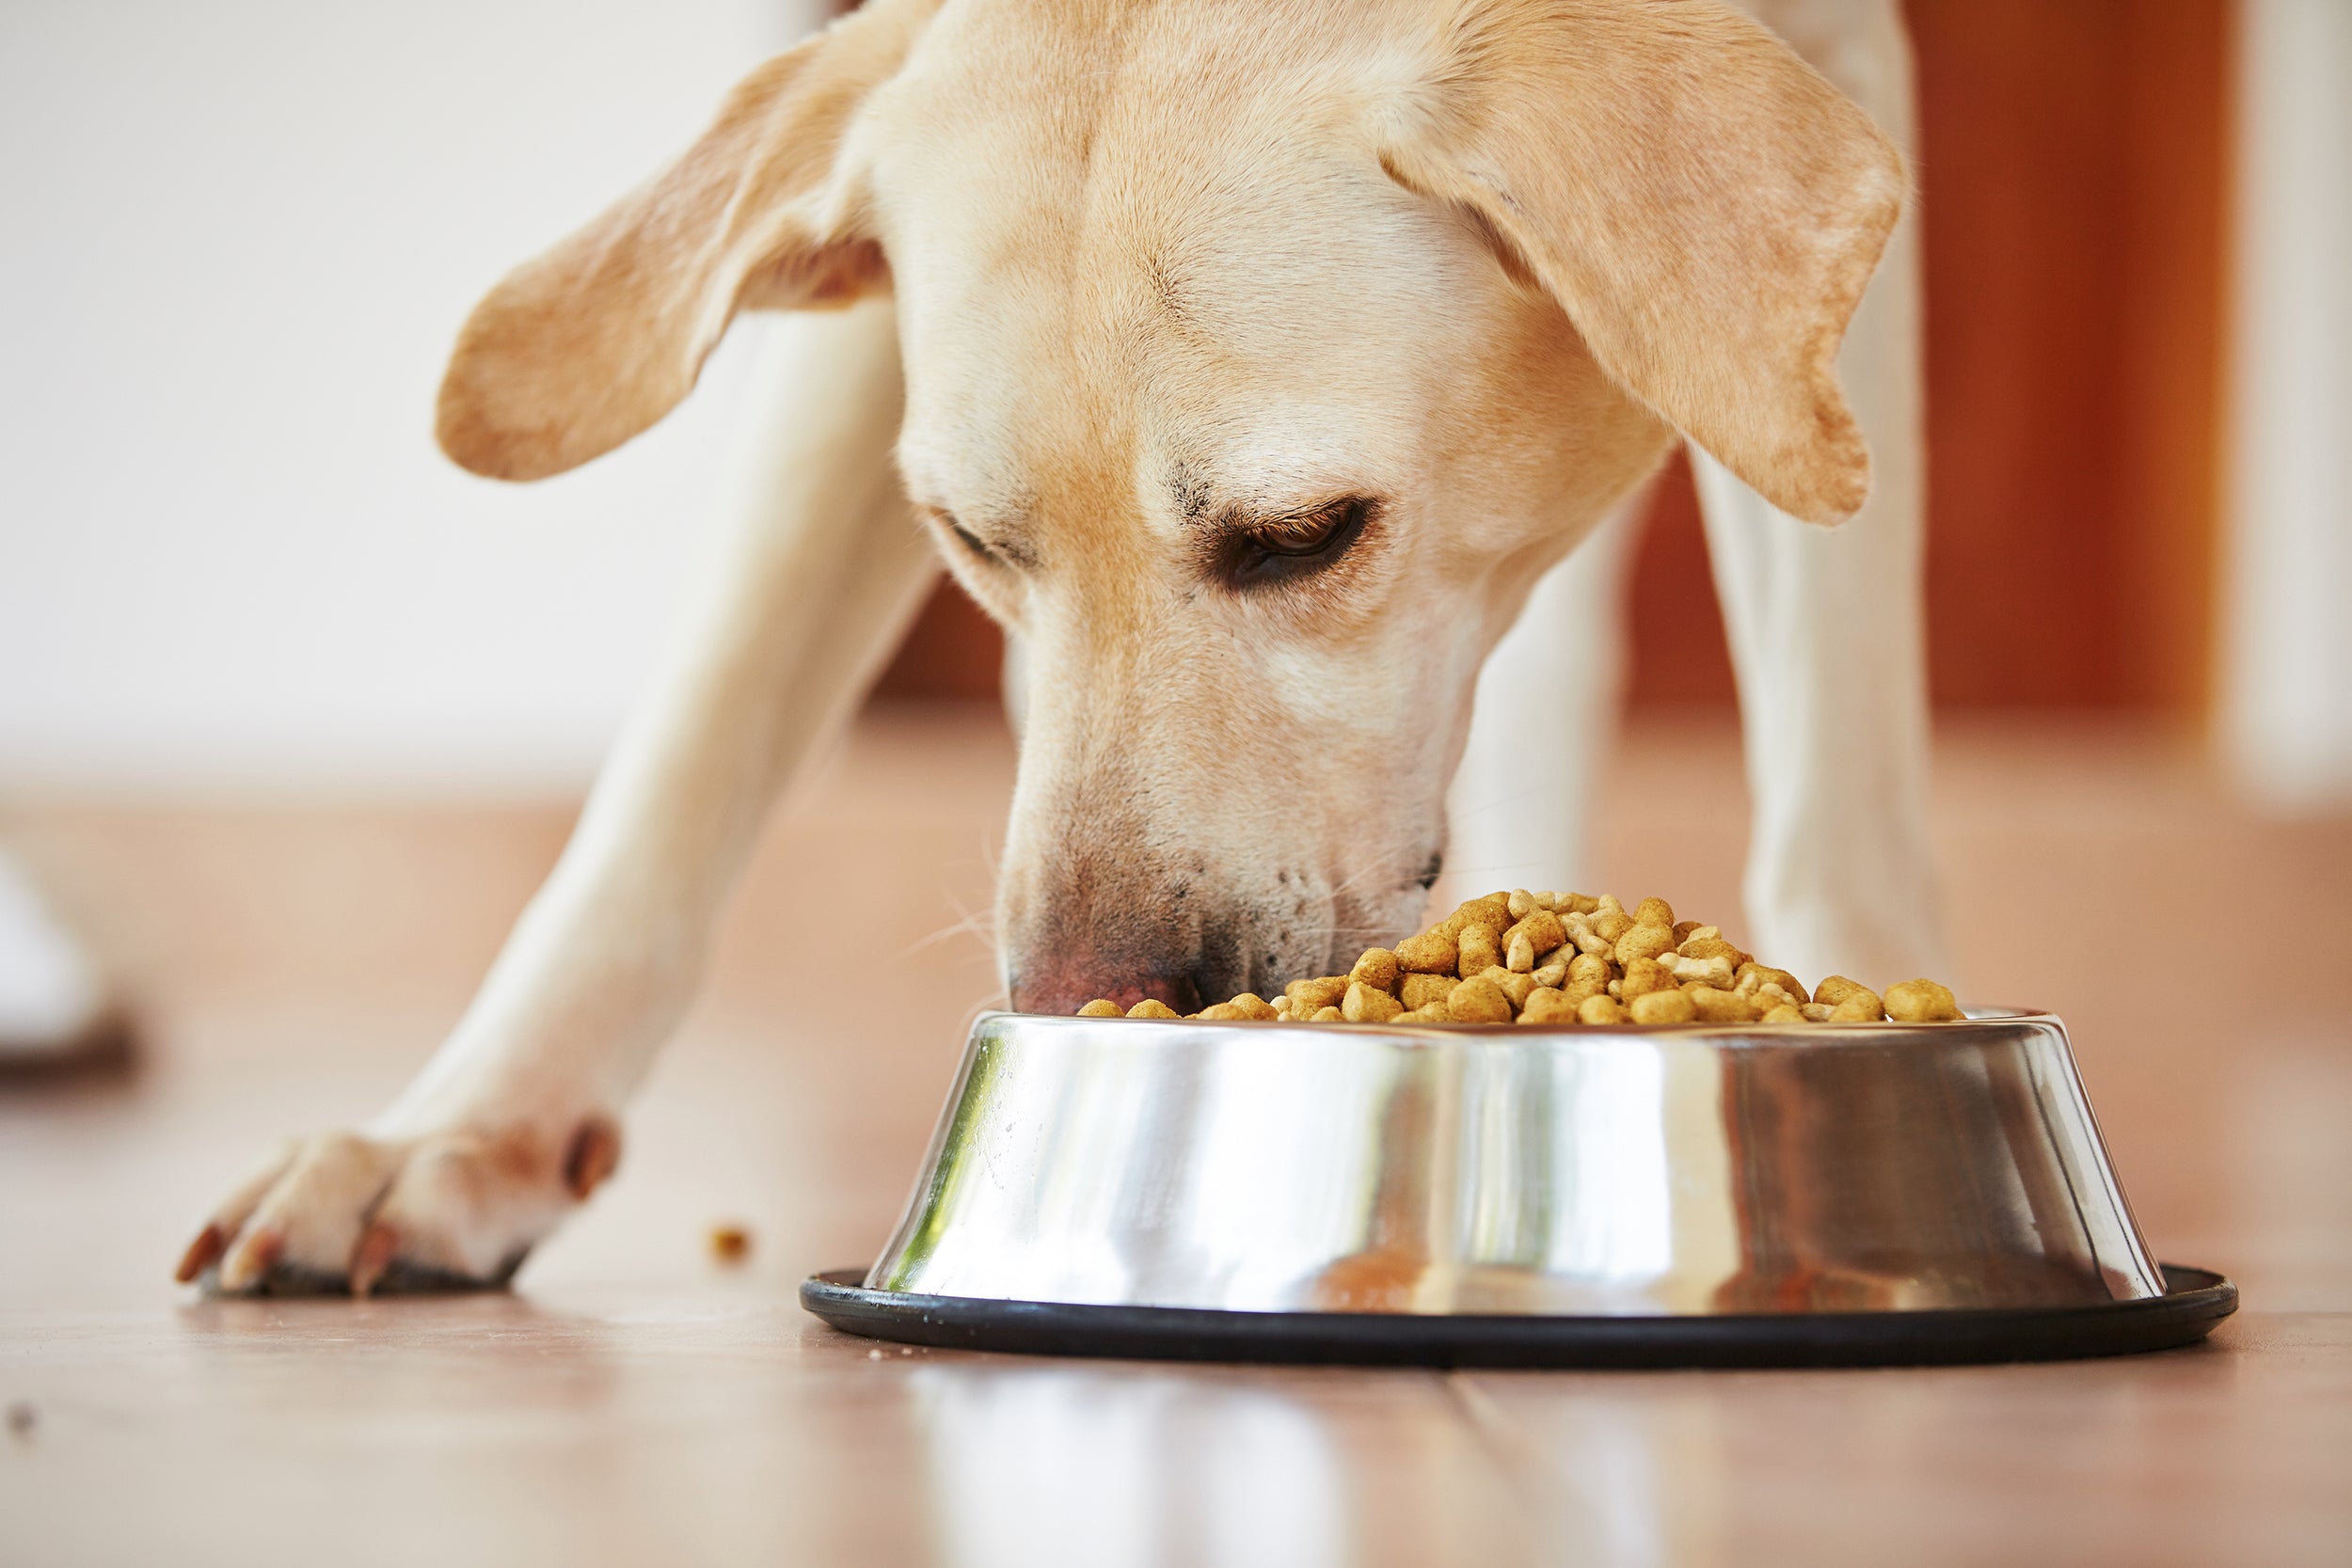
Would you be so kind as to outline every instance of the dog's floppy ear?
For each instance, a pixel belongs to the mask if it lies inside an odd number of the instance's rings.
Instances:
[[[878,0],[755,71],[731,91],[713,124],[678,160],[584,228],[508,276],[476,307],[461,332],[438,394],[437,439],[458,465],[489,477],[528,481],[564,471],[614,448],[656,423],[691,389],[704,361],[739,309],[840,306],[889,284],[880,247],[862,230],[858,198],[836,174],[836,152],[854,112],[871,88],[894,73],[938,0]]]
[[[1708,0],[1463,0],[1436,65],[1386,128],[1383,160],[1401,182],[1471,212],[1561,305],[1604,372],[1782,510],[1811,522],[1838,522],[1859,509],[1869,488],[1868,453],[1834,373],[1844,331],[1899,214],[1905,182],[1899,156],[1864,113],[1757,24]]]

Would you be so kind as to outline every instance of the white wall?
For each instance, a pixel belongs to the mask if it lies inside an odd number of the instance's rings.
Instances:
[[[314,0],[5,0],[0,22],[0,794],[43,789],[387,791],[570,788],[585,780],[660,636],[704,523],[742,346],[720,356],[702,392],[653,436],[569,477],[529,488],[475,481],[440,459],[428,432],[443,354],[469,305],[505,269],[593,214],[693,135],[730,82],[811,25],[820,0],[406,0],[377,6]]]
[[[2239,780],[2257,798],[2289,809],[2352,803],[2352,0],[2242,0],[2230,496],[2222,647],[2222,734]]]

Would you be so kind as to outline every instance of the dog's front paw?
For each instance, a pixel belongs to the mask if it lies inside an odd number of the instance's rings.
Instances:
[[[278,1151],[215,1212],[182,1258],[176,1277],[225,1294],[262,1294],[497,1288],[506,1283],[532,1245],[616,1168],[620,1144],[616,1124],[597,1115],[559,1134],[527,1128],[458,1129],[405,1138],[328,1133],[292,1142]]]

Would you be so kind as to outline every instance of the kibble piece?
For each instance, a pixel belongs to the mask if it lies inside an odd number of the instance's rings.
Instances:
[[[1634,922],[1620,910],[1600,913],[1591,919],[1591,928],[1612,950],[1625,934],[1634,928]]]
[[[1232,1003],[1214,1004],[1190,1017],[1203,1021],[1244,1021],[1251,1016]]]
[[[1107,999],[1097,999],[1088,1003],[1078,1010],[1078,1017],[1120,1017],[1124,1015],[1118,1004]]]
[[[1395,993],[1401,970],[1393,952],[1390,949],[1375,947],[1365,950],[1351,968],[1348,978],[1353,982],[1368,985],[1376,990]]]
[[[1459,922],[1455,928],[1456,932],[1470,926],[1480,926],[1498,935],[1511,924],[1508,894],[1498,893],[1464,902],[1449,919]]]
[[[1613,956],[1620,966],[1628,965],[1637,958],[1654,959],[1674,948],[1671,926],[1651,923],[1636,925],[1622,934],[1615,943]]]
[[[1869,1022],[1883,1021],[1884,1012],[1880,997],[1866,989],[1857,988],[1846,993],[1832,1008],[1829,1021],[1835,1022]]]
[[[1350,985],[1341,1007],[1343,1019],[1351,1022],[1385,1022],[1406,1009],[1393,995],[1359,980]]]
[[[1344,995],[1348,981],[1343,975],[1293,981],[1285,989],[1285,993],[1292,1000],[1294,1015],[1310,1016],[1321,1007],[1337,1006]]]
[[[1773,1024],[1803,1023],[1808,1021],[1798,1006],[1784,1003],[1771,1007],[1764,1012],[1759,1022]]]
[[[1867,988],[1842,975],[1831,974],[1813,989],[1813,1001],[1834,1006],[1851,993],[1867,991]]]
[[[1565,946],[1534,969],[1531,974],[1538,987],[1556,989],[1563,987],[1566,982],[1572,950]]]
[[[1884,1009],[1889,1018],[1901,1022],[1926,1022],[1958,1021],[1963,1017],[1951,990],[1931,979],[1920,978],[1899,983],[1888,988],[1883,999]]]
[[[1799,1010],[1806,1022],[1816,1023],[1827,1022],[1831,1020],[1834,1010],[1830,1005],[1816,1003],[1802,1005]]]
[[[1746,990],[1758,989],[1767,985],[1776,986],[1793,1002],[1800,1005],[1812,999],[1803,985],[1790,972],[1756,963],[1752,959],[1738,966],[1735,989]],[[1756,983],[1753,989],[1749,984],[1752,975]]]
[[[1417,1009],[1407,1009],[1388,1022],[1392,1024],[1413,1024],[1430,1022],[1442,1022],[1442,1019]]]
[[[1728,958],[1717,955],[1701,958],[1686,957],[1678,952],[1660,955],[1659,963],[1680,983],[1704,983],[1723,989],[1736,989],[1735,972]]]
[[[1570,942],[1582,954],[1606,959],[1613,944],[1595,928],[1592,917],[1574,913],[1563,922]]]
[[[1175,1019],[1182,1016],[1167,1004],[1156,999],[1148,997],[1139,1001],[1126,1011],[1126,1018]]]
[[[1621,999],[1629,1003],[1639,996],[1677,988],[1679,983],[1676,974],[1669,972],[1657,958],[1635,958],[1626,966],[1618,992]]]
[[[1344,1022],[1341,1007],[1326,1006],[1310,1016],[1309,1022],[1316,1023],[1327,1023]]]
[[[1492,981],[1480,976],[1461,981],[1447,997],[1446,1006],[1448,1022],[1472,1023],[1500,1023],[1512,1022],[1512,1008],[1508,996]]]
[[[1734,971],[1746,956],[1733,944],[1714,936],[1694,935],[1679,944],[1677,949],[1679,956],[1695,960],[1721,958]]]
[[[1506,959],[1523,947],[1527,952],[1527,964],[1510,964],[1510,968],[1526,974],[1542,959],[1569,940],[1569,934],[1550,910],[1535,910],[1503,934],[1503,954]]]
[[[1424,1010],[1440,1004],[1458,982],[1451,974],[1407,973],[1401,976],[1398,994],[1406,1008],[1412,1010]]]
[[[721,1224],[711,1227],[707,1238],[709,1250],[717,1261],[731,1266],[739,1264],[746,1259],[751,1249],[751,1234],[745,1227],[736,1224]]]
[[[1672,929],[1676,922],[1671,905],[1662,898],[1649,896],[1641,900],[1634,912],[1636,925],[1656,924]]]
[[[1503,958],[1497,932],[1483,926],[1473,924],[1465,926],[1458,938],[1457,974],[1466,979],[1480,974],[1487,968],[1501,966]]]
[[[1524,1005],[1525,1000],[1534,988],[1534,976],[1530,974],[1515,972],[1503,967],[1495,967],[1484,972],[1477,977],[1490,981],[1502,990],[1515,1010]]]
[[[1258,1021],[1266,1021],[1275,1017],[1275,1009],[1272,1005],[1254,993],[1245,992],[1232,999],[1231,1005],[1241,1009],[1245,1017]]]
[[[1537,895],[1524,889],[1515,889],[1507,895],[1506,911],[1515,922],[1522,919],[1536,909],[1545,907]]]
[[[1554,902],[1555,912],[1564,912],[1590,915],[1597,911],[1600,902],[1595,897],[1579,893],[1569,892],[1558,895]]]
[[[1692,1022],[1697,1018],[1696,1008],[1688,992],[1677,990],[1650,993],[1634,999],[1629,1009],[1633,1022],[1650,1025]]]
[[[1520,1010],[1518,1022],[1526,1024],[1565,1024],[1577,1022],[1577,1004],[1570,1001],[1565,992],[1551,988],[1538,988],[1530,992]]]
[[[1434,930],[1399,942],[1393,952],[1401,970],[1408,974],[1453,974],[1458,959],[1457,933],[1446,933]]]
[[[1584,999],[1579,1006],[1577,1015],[1579,1023],[1589,1025],[1617,1024],[1629,1022],[1629,1016],[1624,1008],[1614,1000],[1605,995],[1597,994]]]
[[[1683,989],[1681,994],[1688,999],[1696,1016],[1701,1022],[1734,1023],[1756,1022],[1761,1011],[1750,998],[1736,991],[1723,990],[1704,985],[1692,985]]]
[[[1672,927],[1677,946],[1702,928],[1702,923],[1694,921],[1675,922]]]

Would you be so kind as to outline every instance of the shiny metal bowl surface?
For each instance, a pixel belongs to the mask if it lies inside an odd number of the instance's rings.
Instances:
[[[902,1222],[865,1281],[869,1289],[943,1297],[1263,1311],[1668,1316],[2069,1307],[2157,1298],[2166,1292],[2111,1168],[2058,1018],[2001,1009],[1946,1025],[1605,1027],[1320,1026],[986,1015],[977,1022]]]

